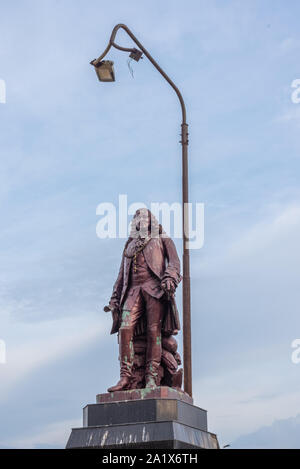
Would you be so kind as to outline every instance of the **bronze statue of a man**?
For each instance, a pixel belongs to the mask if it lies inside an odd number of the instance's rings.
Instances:
[[[173,241],[168,237],[151,212],[144,208],[136,211],[131,226],[131,232],[124,249],[119,274],[114,285],[109,307],[113,314],[114,319],[111,334],[118,332],[119,342],[120,379],[116,385],[107,389],[110,392],[134,388],[133,382],[134,340],[135,335],[146,337],[145,370],[144,382],[146,387],[156,387],[158,378],[158,373],[162,356],[162,333],[164,339],[170,337],[180,329],[179,319],[174,297],[175,290],[181,279],[180,270],[180,262]]]

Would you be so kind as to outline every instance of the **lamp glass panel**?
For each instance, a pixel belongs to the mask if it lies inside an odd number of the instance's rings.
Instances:
[[[112,82],[115,81],[114,71],[113,66],[113,62],[109,61],[103,61],[99,66],[95,67],[97,75],[100,81],[108,82]]]
[[[109,68],[100,67],[98,71],[98,74],[101,80],[106,81],[112,81],[112,77],[111,70],[107,69]]]

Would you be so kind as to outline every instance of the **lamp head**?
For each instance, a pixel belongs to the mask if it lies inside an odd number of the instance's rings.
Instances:
[[[95,68],[96,73],[98,77],[99,81],[106,82],[114,82],[115,80],[115,76],[113,64],[115,63],[113,61],[105,60],[99,62],[98,64],[96,60],[93,60],[91,63]]]

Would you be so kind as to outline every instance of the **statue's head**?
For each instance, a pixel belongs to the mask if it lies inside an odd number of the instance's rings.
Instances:
[[[131,228],[130,237],[134,238],[139,237],[144,238],[150,235],[152,237],[158,237],[162,230],[162,229],[154,215],[146,208],[141,208],[136,211],[131,223]]]

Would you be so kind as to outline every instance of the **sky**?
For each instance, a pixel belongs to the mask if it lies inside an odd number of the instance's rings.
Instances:
[[[82,425],[82,408],[119,379],[117,336],[110,336],[111,318],[102,311],[108,302],[118,270],[125,239],[98,239],[96,206],[105,201],[118,205],[119,194],[127,194],[128,203],[181,202],[180,107],[175,93],[146,59],[132,64],[133,78],[127,66],[128,54],[113,49],[107,57],[115,62],[116,83],[99,83],[89,61],[103,53],[114,25],[125,22],[180,88],[186,103],[190,137],[189,153],[190,201],[205,204],[205,239],[203,248],[191,251],[193,386],[194,403],[208,410],[209,430],[218,434],[220,443],[238,447],[300,447],[300,364],[293,363],[291,342],[300,337],[299,302],[300,238],[300,104],[292,101],[292,82],[300,78],[299,60],[300,44],[299,20],[300,6],[296,0],[246,0],[130,1],[30,0],[0,1],[0,79],[6,88],[6,102],[0,101],[0,205],[0,339],[6,343],[6,364],[0,362],[0,448],[64,448],[72,427]],[[131,41],[121,30],[117,43],[131,47]],[[175,240],[180,257],[183,249],[180,240]],[[181,313],[181,286],[176,297]],[[182,333],[179,339],[182,354]]]

